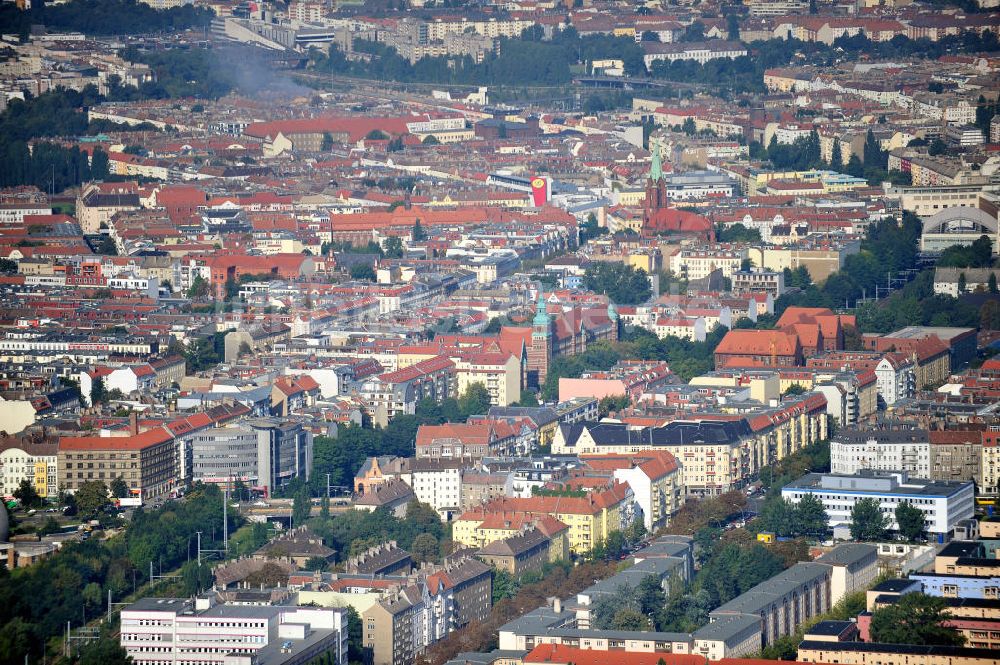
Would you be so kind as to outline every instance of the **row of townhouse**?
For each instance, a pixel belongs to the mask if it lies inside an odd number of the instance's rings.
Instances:
[[[675,421],[661,427],[634,428],[622,423],[592,422],[560,427],[553,445],[553,453],[583,455],[634,454],[652,450],[666,450],[672,454],[680,466],[682,484],[688,496],[707,496],[720,494],[743,486],[765,467],[807,446],[826,438],[828,418],[826,411],[826,398],[820,393],[808,393],[749,417],[723,414],[713,416],[703,415],[699,421]]]
[[[499,497],[479,508],[467,511],[458,517],[453,523],[453,540],[469,547],[481,547],[498,538],[490,530],[496,526],[490,516],[499,515],[525,520],[549,516],[568,526],[569,550],[576,555],[586,553],[598,543],[605,541],[610,533],[624,529],[638,518],[633,493],[628,485],[614,480],[608,486],[589,491],[560,490],[525,498]]]
[[[492,605],[492,569],[475,558],[464,556],[446,560],[438,570],[419,577],[411,583],[391,591],[361,613],[362,631],[362,644],[370,652],[372,665],[403,665],[411,663],[431,645],[470,623],[486,620]]]
[[[995,22],[987,15],[977,15],[953,16],[923,14],[899,21],[873,18],[835,18],[804,16],[788,16],[775,19],[775,26],[772,32],[774,38],[794,38],[804,41],[824,43],[831,46],[837,38],[862,35],[875,42],[887,42],[898,36],[904,36],[913,39],[926,39],[937,41],[944,37],[969,32],[983,33],[997,30]]]
[[[885,422],[876,428],[846,428],[839,431],[831,441],[831,472],[852,475],[864,470],[883,471],[902,470],[916,478],[944,481],[975,481],[981,493],[992,495],[997,493],[997,479],[1000,472],[1000,455],[997,446],[1000,435],[1000,428],[991,425],[981,429],[926,430],[914,422]]]
[[[138,419],[133,416],[127,431],[110,430],[93,435],[60,437],[57,447],[55,468],[58,475],[58,490],[74,492],[87,482],[101,482],[108,484],[117,478],[123,479],[133,495],[143,502],[179,493],[187,481],[209,482],[230,486],[239,480],[268,495],[297,478],[308,479],[312,465],[312,436],[298,423],[272,418],[246,419],[251,410],[242,404],[217,406],[200,413],[167,421],[144,423],[145,429],[140,430]]]
[[[684,580],[683,573],[691,556],[690,538],[666,535],[637,553],[635,566],[589,588],[570,600],[552,599],[550,603],[500,627],[499,642],[501,649],[533,649],[539,646],[579,648],[624,657],[644,652],[654,658],[667,654],[681,662],[677,654],[689,654],[701,658],[702,662],[751,656],[781,638],[793,635],[799,627],[827,611],[845,595],[871,586],[878,571],[876,547],[857,543],[840,545],[813,561],[798,563],[716,609],[709,616],[709,623],[690,633],[671,633],[651,631],[607,631],[591,627],[589,609],[600,598],[626,584],[635,585],[638,577],[657,576],[666,590],[672,578]]]

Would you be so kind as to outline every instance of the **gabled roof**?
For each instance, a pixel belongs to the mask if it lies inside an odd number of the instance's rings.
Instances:
[[[721,341],[715,350],[716,354],[740,355],[762,355],[797,356],[800,352],[800,347],[797,337],[793,334],[778,330],[730,330]]]

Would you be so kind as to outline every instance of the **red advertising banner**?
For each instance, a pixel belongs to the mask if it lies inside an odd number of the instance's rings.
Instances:
[[[536,177],[531,180],[531,185],[534,207],[541,207],[547,202],[547,182],[545,178],[540,177]]]

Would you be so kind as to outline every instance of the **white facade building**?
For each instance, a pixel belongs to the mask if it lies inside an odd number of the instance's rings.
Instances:
[[[23,480],[29,481],[41,497],[55,497],[58,493],[58,481],[57,456],[54,443],[43,447],[53,449],[29,451],[18,447],[10,447],[0,452],[0,497],[11,497]],[[51,451],[52,454],[43,454]]]
[[[974,484],[970,482],[957,482],[910,479],[905,472],[893,473],[866,472],[858,475],[821,474],[811,473],[783,487],[781,497],[796,504],[809,493],[821,501],[827,514],[830,527],[849,526],[851,522],[851,511],[857,501],[870,497],[878,502],[882,513],[890,519],[889,530],[898,531],[898,524],[895,519],[895,508],[902,503],[909,503],[923,512],[926,520],[926,531],[931,534],[950,534],[958,521],[974,517]]]
[[[930,478],[930,443],[927,430],[918,429],[858,429],[850,428],[839,431],[830,442],[831,472],[835,474],[854,475],[864,470],[885,471],[903,471],[917,478]]]
[[[746,249],[736,250],[721,249],[709,250],[689,250],[685,249],[673,254],[669,260],[670,270],[676,275],[690,280],[703,279],[717,269],[721,270],[723,277],[732,277],[733,273],[739,271],[743,260],[747,258],[747,253]]]
[[[916,380],[913,361],[902,354],[896,353],[890,353],[881,359],[875,370],[878,394],[886,406],[892,406],[899,400],[914,396],[916,388]]]
[[[432,506],[445,521],[450,520],[452,516],[460,512],[461,500],[462,468],[468,464],[468,460],[414,459],[411,465],[411,486],[418,500]]]
[[[214,597],[200,597],[195,600],[171,598],[145,598],[122,609],[120,643],[136,665],[179,665],[196,662],[202,665],[227,665],[264,662],[275,665],[301,665],[328,651],[336,653],[336,663],[347,663],[347,609],[288,606],[216,605]]]

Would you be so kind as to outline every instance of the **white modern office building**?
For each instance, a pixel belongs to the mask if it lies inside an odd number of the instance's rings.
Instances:
[[[173,598],[145,598],[122,609],[120,643],[136,665],[186,665],[191,662],[203,665],[302,665],[327,652],[334,652],[337,664],[347,664],[347,609],[291,606],[217,604],[213,596],[201,596],[194,600]]]
[[[831,528],[850,525],[852,509],[856,502],[865,498],[875,499],[879,503],[882,513],[890,519],[890,530],[899,530],[895,518],[895,508],[906,501],[923,512],[926,520],[926,531],[930,534],[949,535],[960,520],[972,518],[974,514],[974,486],[972,482],[955,482],[912,479],[904,472],[862,471],[856,475],[810,473],[782,488],[782,497],[796,504],[807,494],[815,495],[823,503]]]

